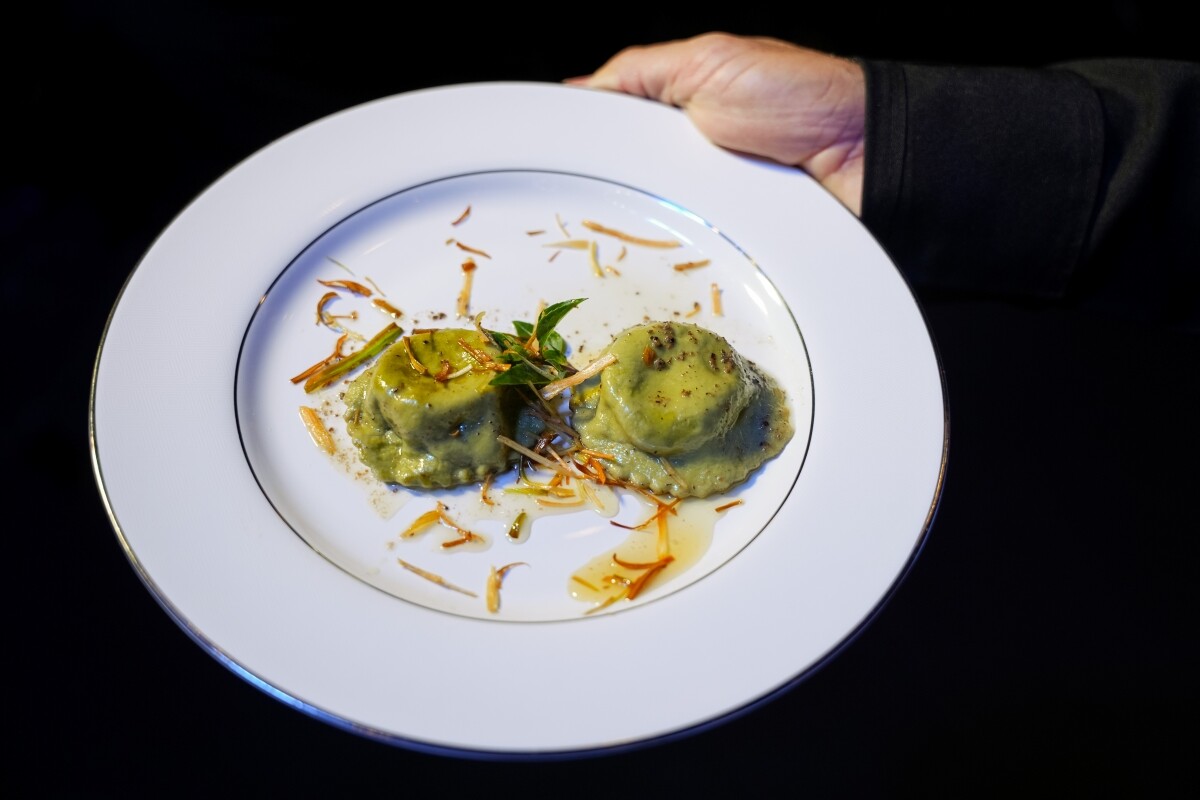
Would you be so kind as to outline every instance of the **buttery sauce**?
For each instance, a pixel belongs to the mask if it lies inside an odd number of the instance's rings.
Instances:
[[[677,514],[667,514],[667,547],[661,547],[658,526],[653,520],[642,529],[629,531],[624,541],[615,548],[599,554],[572,573],[567,582],[567,591],[570,596],[599,610],[622,600],[633,586],[667,555],[672,559],[652,575],[642,591],[652,591],[680,576],[697,563],[710,548],[718,515],[713,503],[690,499],[679,502],[674,508]],[[651,518],[658,509],[656,505],[639,498],[646,509],[646,518]]]

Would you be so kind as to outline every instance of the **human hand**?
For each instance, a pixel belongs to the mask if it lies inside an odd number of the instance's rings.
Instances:
[[[660,101],[683,109],[702,134],[722,147],[802,168],[858,216],[862,202],[865,110],[865,80],[861,67],[849,60],[771,38],[709,33],[692,38],[627,48],[616,54],[590,76],[569,79],[566,83],[616,91]]]

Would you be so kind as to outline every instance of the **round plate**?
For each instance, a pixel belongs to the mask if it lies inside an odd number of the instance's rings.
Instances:
[[[468,755],[535,757],[628,747],[693,731],[745,710],[805,676],[848,641],[883,603],[919,551],[939,499],[948,429],[941,372],[923,317],[902,277],[859,222],[804,173],[715,149],[676,109],[621,95],[550,84],[490,83],[443,87],[390,97],[320,120],[270,145],[226,174],[179,215],[134,270],[109,320],[94,375],[91,427],[96,475],[119,539],[150,591],[201,646],[243,677],[292,706],[360,734],[415,748]],[[797,430],[784,452],[727,495],[689,503],[687,556],[634,600],[597,608],[571,591],[574,571],[628,539],[647,513],[645,501],[619,491],[605,508],[569,508],[539,517],[519,541],[504,534],[518,503],[503,480],[487,490],[504,512],[483,514],[480,486],[437,492],[388,489],[365,474],[340,426],[341,386],[310,393],[292,378],[330,353],[338,334],[317,318],[323,297],[337,280],[362,283],[403,313],[401,327],[470,327],[479,313],[489,329],[509,330],[513,320],[533,321],[541,304],[586,297],[559,325],[581,367],[620,329],[646,320],[675,319],[710,327],[781,383]],[[326,308],[346,330],[370,336],[391,320],[364,297],[338,289]],[[439,502],[480,541],[453,547],[454,527],[404,537],[400,532]],[[339,441],[333,456],[315,446],[297,412],[312,407]],[[509,563],[498,608],[484,601],[488,571]],[[629,237],[680,242],[674,249],[646,247]],[[476,264],[467,285],[462,263]],[[595,241],[595,250],[562,244]]]

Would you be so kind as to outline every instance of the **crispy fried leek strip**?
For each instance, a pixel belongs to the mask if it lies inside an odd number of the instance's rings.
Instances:
[[[463,275],[463,283],[457,298],[456,309],[459,318],[468,316],[472,291],[474,272],[477,266],[473,259],[468,258],[461,264],[461,268]]]
[[[646,520],[636,525],[627,525],[610,520],[610,525],[630,530],[645,530],[651,523],[658,522],[661,529],[668,513],[678,515],[677,507],[683,498],[675,498],[668,502],[664,502],[648,492],[643,492],[647,497],[655,502],[657,508]]]
[[[319,299],[316,308],[316,324],[329,324],[330,318],[324,308],[326,304],[339,296],[336,292],[331,291],[323,294]]]
[[[594,241],[589,243],[588,251],[590,264],[595,275],[602,278],[604,277],[604,272],[599,262],[598,253],[598,244]]]
[[[471,542],[484,540],[482,536],[460,526],[453,521],[446,512],[448,507],[439,501],[437,509],[439,522],[443,525],[455,531],[459,534],[459,538],[442,543],[441,548],[448,549],[462,545]]]
[[[479,365],[481,368],[488,369],[499,372],[506,371],[510,365],[498,363],[487,353],[481,349],[474,346],[469,343],[463,338],[458,338],[458,343]]]
[[[561,473],[570,478],[570,473],[566,469],[561,460],[557,463],[524,446],[507,436],[500,435],[496,438],[503,444],[528,458],[553,471]]]
[[[480,249],[474,248],[456,240],[451,240],[460,250],[480,256],[484,258],[491,259],[492,257],[486,252]]]
[[[518,540],[521,536],[523,528],[527,515],[525,511],[520,511],[516,516],[510,525],[507,531],[508,537],[513,540]]]
[[[682,272],[707,266],[711,263],[709,259],[703,259],[705,260],[692,261],[680,263],[678,263],[672,266],[675,271]]]
[[[412,349],[410,337],[406,336],[402,340],[403,347],[408,357],[409,363],[413,370],[420,374],[427,374],[428,371],[424,365],[417,359],[415,354]]]
[[[459,538],[446,542],[441,545],[444,550],[475,541],[482,541],[483,537],[456,524],[447,513],[448,507],[443,503],[439,501],[434,509],[425,512],[414,519],[400,534],[400,538],[410,538],[435,525],[441,525],[459,533]]]
[[[673,560],[672,556],[666,555],[652,565],[644,572],[631,582],[625,595],[627,599],[632,600],[647,586],[652,578],[668,566]]]
[[[574,582],[578,583],[593,592],[599,593],[599,588],[577,575],[573,575],[571,579]]]
[[[435,524],[440,523],[441,517],[442,505],[440,502],[437,507],[420,515],[404,530],[400,534],[400,538],[410,538]]]
[[[579,384],[606,368],[617,360],[614,354],[608,353],[594,361],[586,367],[570,376],[547,384],[541,389],[541,396],[545,399],[552,399],[566,389]]]
[[[486,600],[488,611],[494,613],[498,612],[500,605],[500,591],[503,580],[507,573],[517,566],[523,565],[528,566],[527,562],[514,562],[498,568],[491,566],[487,582]]]
[[[318,279],[318,283],[331,288],[343,288],[359,296],[368,297],[372,296],[373,291],[364,285],[355,281],[345,280],[322,280]]]
[[[299,406],[299,412],[300,416],[315,444],[330,455],[335,452],[335,444],[329,431],[322,423],[316,410],[308,406]]]
[[[590,230],[617,238],[623,241],[647,247],[666,248],[675,248],[683,245],[679,240],[660,240],[637,237],[616,229],[610,228],[590,220],[583,220],[582,224]]]
[[[349,335],[343,333],[336,341],[332,354],[324,359],[314,364],[297,375],[291,378],[291,382],[295,384],[308,378],[324,367],[346,357],[341,351],[343,346]]]
[[[447,589],[461,593],[471,597],[478,597],[478,595],[474,592],[455,585],[447,581],[439,575],[420,568],[402,559],[398,559],[398,563],[406,569],[432,582]]]
[[[394,323],[390,323],[370,340],[359,350],[343,359],[327,365],[307,379],[305,386],[306,393],[310,393],[333,382],[341,376],[360,366],[376,356],[385,349],[403,333],[402,329]]]
[[[381,298],[376,298],[372,300],[372,305],[380,309],[395,319],[399,319],[403,316],[403,312],[399,309],[387,301]]]
[[[358,311],[353,309],[350,313],[343,315],[334,315],[325,308],[330,302],[338,297],[337,292],[326,292],[318,301],[316,311],[316,324],[322,324],[338,333],[344,333],[361,340],[362,336],[343,327],[338,321],[343,319],[358,320]]]

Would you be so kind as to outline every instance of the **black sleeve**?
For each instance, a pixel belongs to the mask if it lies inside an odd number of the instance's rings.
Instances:
[[[1200,63],[1115,59],[1056,64],[1045,68],[963,67],[861,61],[867,77],[866,161],[862,219],[917,288],[1114,307],[1148,320],[1191,327],[1200,308]]]

